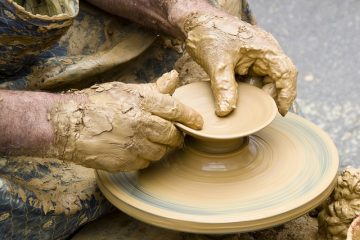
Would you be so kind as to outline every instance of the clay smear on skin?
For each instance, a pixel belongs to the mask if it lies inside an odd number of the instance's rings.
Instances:
[[[269,82],[263,82],[267,84],[271,82],[276,85],[276,89],[278,93],[275,99],[278,105],[280,113],[283,115],[287,112],[296,95],[296,84],[297,70],[291,61],[282,51],[277,41],[268,33],[257,27],[241,21],[240,19],[220,12],[216,15],[212,15],[202,12],[195,12],[186,18],[182,27],[187,36],[186,43],[187,50],[196,62],[200,64],[209,75],[211,80],[216,82],[213,86],[214,96],[218,103],[216,107],[216,114],[219,116],[226,116],[235,108],[237,100],[237,91],[236,82],[234,78],[234,71],[240,75],[248,75],[250,70],[255,74],[259,76],[270,76],[264,80],[272,80]],[[267,86],[266,89],[272,91],[272,95],[275,95],[273,86]],[[227,56],[219,59],[219,54]]]
[[[154,84],[133,85],[116,82],[101,84],[76,93],[86,96],[87,100],[81,103],[70,101],[58,103],[50,110],[49,119],[55,130],[55,143],[49,152],[48,156],[55,156],[61,159],[77,163],[88,167],[110,171],[127,171],[140,169],[148,166],[149,161],[158,160],[165,154],[166,146],[174,147],[180,145],[182,141],[182,135],[171,122],[163,119],[175,118],[194,128],[202,127],[202,119],[194,110],[185,108],[182,104],[177,103],[167,93],[173,92],[178,81],[178,74],[175,70],[164,75]],[[164,139],[168,139],[169,142],[157,142],[152,138],[159,138],[159,136]]]

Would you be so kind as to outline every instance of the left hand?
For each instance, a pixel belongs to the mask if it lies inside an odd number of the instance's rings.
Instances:
[[[260,28],[242,21],[238,18],[224,13],[215,14],[205,13],[195,13],[186,18],[183,28],[187,36],[186,45],[188,52],[197,63],[202,66],[209,76],[211,80],[212,89],[215,97],[216,113],[219,116],[225,116],[235,109],[238,95],[237,90],[237,84],[235,80],[235,73],[242,75],[249,75],[264,76],[264,89],[276,89],[272,94],[277,104],[280,114],[285,115],[294,100],[296,96],[296,90],[297,70],[290,58],[286,56],[273,36]]]
[[[174,122],[180,122],[194,129],[201,129],[203,125],[203,120],[200,114],[193,109],[184,105],[170,95],[176,88],[178,81],[178,75],[176,71],[165,74],[154,83],[144,84],[127,84],[119,82],[103,83],[81,91],[75,92],[75,96],[81,97],[79,101],[74,98],[69,100],[65,99],[54,104],[49,111],[49,120],[54,130],[54,142],[47,154],[63,160],[71,161],[84,166],[113,172],[138,170],[147,167],[151,162],[158,161],[170,150],[182,145],[184,135],[175,127]]]

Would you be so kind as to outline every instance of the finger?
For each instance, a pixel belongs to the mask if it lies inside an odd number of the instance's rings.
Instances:
[[[285,116],[289,109],[292,105],[295,99],[297,94],[296,89],[296,84],[297,72],[295,73],[291,73],[289,77],[286,74],[283,79],[281,79],[275,83],[278,83],[285,82],[285,87],[280,88],[280,90],[276,99],[279,111],[281,115]],[[294,83],[290,86],[288,82],[287,84],[289,78],[293,79]],[[278,88],[278,84],[277,84],[277,88]]]
[[[146,96],[143,101],[143,107],[148,111],[153,114],[168,120],[175,121],[183,124],[191,128],[196,129],[201,129],[203,125],[203,120],[201,115],[191,108],[183,104],[174,98],[168,95],[161,94],[157,94],[153,92],[149,92]]]
[[[239,61],[236,66],[235,68],[235,72],[240,75],[247,75],[251,66],[252,66],[255,61],[255,60],[246,56],[243,56]]]
[[[270,96],[276,100],[277,98],[276,99],[277,95],[277,91],[276,87],[274,83],[267,83],[269,84],[265,84],[262,88],[265,92],[269,94]]]
[[[215,111],[217,115],[221,117],[227,115],[233,111],[236,107],[238,96],[238,89],[234,74],[234,67],[230,64],[228,65],[224,65],[216,70],[214,74],[211,78],[211,85],[215,100]]]
[[[278,90],[278,95],[276,100],[280,114],[285,116],[292,104],[296,97],[297,79],[297,73],[298,73],[296,68],[290,59],[286,56],[280,56],[276,63],[282,71],[281,77],[276,78],[277,74],[274,76],[269,76],[274,79],[276,87]]]
[[[121,165],[116,167],[115,169],[111,170],[111,172],[128,171],[135,171],[141,169],[143,169],[149,166],[150,162],[151,161],[138,157],[136,159],[130,160]]]
[[[283,54],[266,54],[264,59],[257,59],[253,67],[254,72],[260,75],[266,75],[274,82],[278,93],[276,98],[275,98],[280,114],[285,115],[295,99],[296,93],[297,69],[289,58]]]
[[[266,61],[265,59],[257,59],[252,67],[252,72],[258,76],[266,76],[269,71],[270,71],[269,66]]]
[[[164,94],[173,94],[179,82],[179,76],[177,70],[173,70],[169,72],[164,74],[159,78],[157,79],[155,83],[141,84],[131,84],[130,86],[141,91],[155,91]]]
[[[173,94],[179,82],[179,75],[177,71],[175,70],[173,70],[169,72],[164,74],[156,81],[156,85],[159,92],[165,94]]]
[[[166,154],[167,150],[166,146],[149,141],[148,139],[144,137],[138,140],[135,140],[135,144],[131,147],[131,152],[137,156],[146,160],[153,161],[157,161],[159,160]]]
[[[165,145],[173,148],[181,146],[183,142],[183,135],[171,122],[157,116],[153,115],[149,115],[146,119],[143,124],[143,130],[145,134],[146,137],[152,142]]]
[[[180,81],[178,72],[175,70],[173,70],[169,72],[164,74],[159,78],[157,79],[155,83],[139,84],[126,84],[128,90],[129,89],[136,89],[140,91],[155,91],[164,94],[173,94]]]

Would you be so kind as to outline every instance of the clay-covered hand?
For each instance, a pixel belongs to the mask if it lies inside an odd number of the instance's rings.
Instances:
[[[180,103],[169,94],[175,89],[178,77],[177,72],[173,71],[161,77],[155,84],[126,84],[118,82],[114,82],[97,85],[85,90],[75,93],[85,95],[87,100],[82,103],[71,101],[60,103],[53,107],[50,112],[49,117],[54,127],[56,137],[54,146],[52,150],[59,158],[77,163],[91,168],[102,169],[113,172],[120,171],[128,171],[140,169],[147,167],[151,161],[160,160],[170,149],[181,146],[183,139],[183,134],[174,126],[173,122],[180,122],[194,129],[201,129],[203,124],[202,117],[192,109]]]
[[[186,46],[189,53],[198,64],[201,65],[210,77],[213,91],[216,103],[216,114],[219,116],[224,116],[228,114],[235,108],[238,94],[234,73],[241,75],[251,75],[264,76],[264,89],[272,91],[272,95],[277,103],[279,111],[282,115],[286,114],[296,96],[296,88],[297,70],[290,58],[286,56],[273,36],[260,28],[242,21],[239,18],[225,14],[210,14],[197,12],[188,16],[184,22],[183,28],[187,37],[186,42]]]

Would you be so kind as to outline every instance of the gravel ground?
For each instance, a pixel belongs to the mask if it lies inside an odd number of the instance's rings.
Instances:
[[[86,240],[90,239],[103,240],[182,240],[317,240],[317,223],[316,219],[306,215],[280,226],[268,229],[250,233],[244,233],[225,235],[203,235],[177,232],[155,227],[141,222],[127,216],[123,213],[117,211],[95,221],[95,222],[88,224],[75,235],[70,240]]]
[[[298,87],[298,103],[304,116],[318,125],[330,134],[338,148],[342,167],[349,165],[360,167],[360,108],[359,100],[360,84],[360,1],[356,0],[341,1],[337,0],[329,0],[325,1],[317,0],[312,1],[308,0],[291,1],[279,0],[249,0],[252,10],[257,18],[258,24],[271,33],[277,38],[284,50],[293,60],[299,70]]]

